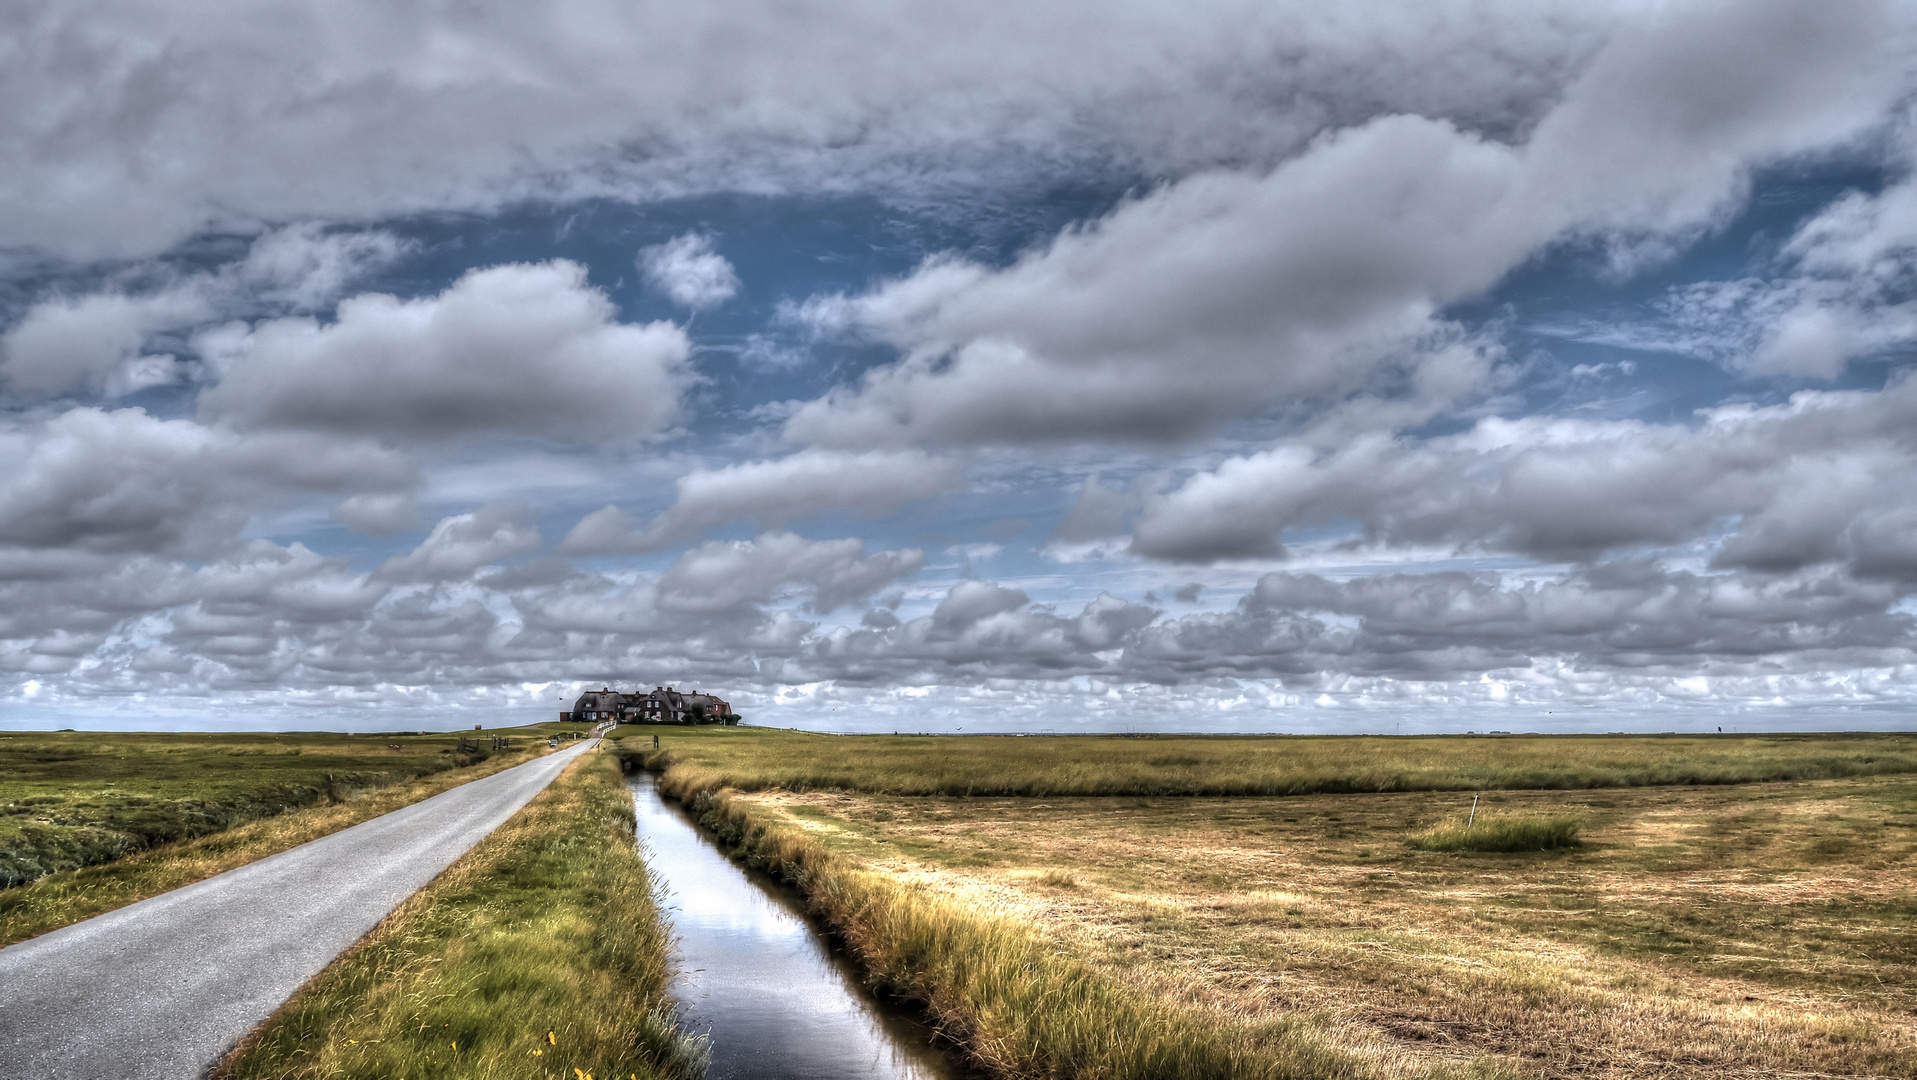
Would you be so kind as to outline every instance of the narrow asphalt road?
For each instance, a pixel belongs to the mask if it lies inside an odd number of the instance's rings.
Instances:
[[[15,1080],[183,1080],[202,1076],[233,1044],[390,912],[542,791],[564,766],[597,742],[589,739],[580,746],[539,758],[261,861],[0,950],[0,1079]]]

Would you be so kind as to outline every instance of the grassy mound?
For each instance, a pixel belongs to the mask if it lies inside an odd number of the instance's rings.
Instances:
[[[1441,823],[1408,839],[1410,847],[1426,851],[1521,852],[1551,850],[1579,846],[1582,821],[1574,816],[1520,815],[1481,815],[1472,824],[1458,818]]]

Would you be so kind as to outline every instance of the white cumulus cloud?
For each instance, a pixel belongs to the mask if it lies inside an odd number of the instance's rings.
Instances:
[[[731,263],[713,250],[711,237],[690,232],[665,243],[644,247],[638,255],[637,265],[650,285],[667,296],[675,303],[696,311],[708,310],[717,307],[737,294],[741,284]]]
[[[219,382],[200,396],[202,413],[238,427],[306,429],[425,441],[521,434],[590,443],[638,442],[659,435],[679,419],[690,345],[681,329],[669,324],[623,325],[605,294],[588,284],[583,266],[558,260],[539,264],[511,264],[470,271],[439,295],[408,300],[368,293],[342,302],[331,324],[299,316],[222,327],[199,334],[198,345],[219,373]]]

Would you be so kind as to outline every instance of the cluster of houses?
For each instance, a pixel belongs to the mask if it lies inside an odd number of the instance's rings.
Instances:
[[[740,718],[725,700],[714,694],[695,691],[685,694],[669,686],[660,686],[649,692],[621,692],[605,687],[598,691],[588,690],[581,694],[570,712],[560,712],[561,723],[614,721],[620,723],[686,724],[705,723],[737,724]]]

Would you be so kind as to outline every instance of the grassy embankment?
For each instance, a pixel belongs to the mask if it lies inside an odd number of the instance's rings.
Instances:
[[[664,995],[670,946],[645,867],[635,847],[632,803],[613,754],[587,754],[514,817],[383,921],[366,939],[314,979],[228,1058],[214,1076],[227,1079],[451,1077],[508,1080],[554,1077],[687,1078],[704,1074],[703,1046],[679,1037],[667,1015]]]
[[[1917,738],[1585,739],[923,739],[835,739],[770,732],[665,734],[666,787],[696,802],[710,826],[801,887],[886,986],[922,1000],[975,1054],[1007,1076],[1169,1075],[1090,1064],[1065,1027],[1072,1016],[1111,1035],[1108,1056],[1168,1042],[1234,1046],[1272,1075],[1400,1075],[1468,1068],[1547,1076],[1917,1075],[1917,832],[1917,780],[1905,775]],[[1423,852],[1412,843],[1469,806],[1469,798],[1403,790],[1414,778],[1441,792],[1490,778],[1530,780],[1534,791],[1496,790],[1485,799],[1490,819],[1578,818],[1584,842],[1575,848],[1513,854]],[[1083,796],[1057,791],[1114,791],[1115,777],[1143,777],[1144,791],[1194,786],[1191,759],[1210,760],[1240,789],[1318,791],[1292,797]],[[1104,988],[1067,1006],[1058,992],[1007,1006],[1020,964]],[[950,789],[956,778],[974,797],[884,794]],[[1321,1057],[1309,1068],[1282,1061],[1293,1050]],[[977,796],[987,785],[1045,797]],[[1664,777],[1728,786],[1649,786]],[[934,916],[896,918],[893,907]]]
[[[0,889],[0,945],[9,944],[219,873],[364,821],[547,752],[544,730],[511,729],[509,750],[491,751],[488,731],[477,755],[456,752],[458,733],[431,736],[302,734],[0,733],[0,867],[15,880],[33,875],[29,884]]]

